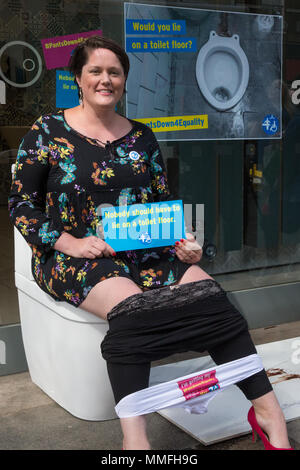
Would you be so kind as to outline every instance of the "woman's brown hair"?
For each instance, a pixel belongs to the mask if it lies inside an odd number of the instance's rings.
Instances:
[[[117,43],[111,39],[95,35],[88,38],[77,46],[74,50],[71,57],[68,65],[71,73],[75,76],[81,76],[83,66],[88,62],[89,51],[101,48],[111,50],[118,58],[122,66],[126,79],[128,75],[130,66],[129,59],[124,49]]]

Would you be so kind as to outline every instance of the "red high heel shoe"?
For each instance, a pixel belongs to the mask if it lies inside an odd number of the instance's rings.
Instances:
[[[265,434],[260,427],[257,422],[255,414],[254,407],[252,406],[249,411],[248,414],[248,421],[252,429],[252,440],[255,441],[256,437],[255,432],[258,434],[261,439],[265,448],[265,450],[295,450],[291,447],[292,448],[279,448],[275,447],[270,443]]]

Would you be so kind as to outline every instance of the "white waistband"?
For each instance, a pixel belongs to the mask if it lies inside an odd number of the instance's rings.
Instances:
[[[115,408],[117,415],[121,418],[137,416],[154,412],[163,409],[176,406],[184,407],[188,411],[194,413],[203,413],[207,411],[207,404],[217,393],[223,390],[227,387],[241,381],[263,369],[262,361],[257,354],[253,354],[240,359],[223,364],[215,367],[177,378],[173,380],[140,390],[125,397],[119,402]]]

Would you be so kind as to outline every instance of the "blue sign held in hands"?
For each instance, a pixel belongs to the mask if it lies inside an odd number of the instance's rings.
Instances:
[[[167,246],[172,245],[178,240],[185,237],[185,227],[182,200],[175,200],[156,203],[138,204],[101,208],[102,217],[101,226],[101,231],[106,242],[116,251],[123,251]]]

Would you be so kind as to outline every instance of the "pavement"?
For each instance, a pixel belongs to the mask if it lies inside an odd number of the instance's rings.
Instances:
[[[122,445],[122,435],[118,419],[99,422],[86,421],[76,418],[62,408],[31,382],[29,371],[17,374],[0,377],[0,450],[120,450]],[[245,435],[211,445],[205,446],[158,414],[154,413],[147,416],[148,431],[152,448],[156,450],[185,450],[189,449],[194,451],[227,450],[263,450],[263,446],[260,440],[253,444],[250,434]],[[262,328],[250,331],[255,344],[259,344],[291,338],[300,337],[300,321],[276,326],[269,328]],[[288,422],[287,426],[291,444],[296,450],[300,450],[300,416],[298,419]],[[186,358],[181,355],[181,360]]]

